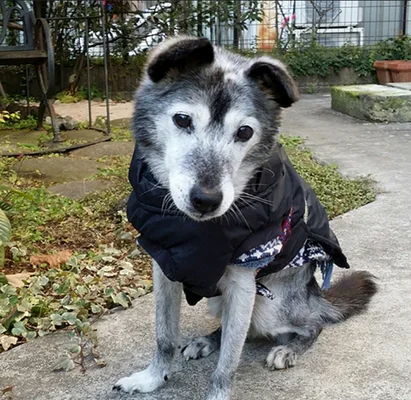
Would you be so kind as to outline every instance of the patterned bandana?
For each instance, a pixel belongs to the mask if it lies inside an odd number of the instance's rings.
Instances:
[[[291,209],[289,214],[283,225],[283,230],[281,235],[266,243],[252,249],[242,254],[232,265],[239,267],[255,269],[256,273],[271,263],[282,250],[285,243],[291,233],[291,220],[293,209]],[[330,257],[324,250],[321,245],[308,239],[299,251],[289,264],[284,269],[300,267],[310,262],[314,262],[321,268],[323,279],[323,289],[328,289],[330,282],[333,265],[330,261]],[[257,281],[256,286],[257,294],[271,299],[275,299],[273,293],[261,283]]]

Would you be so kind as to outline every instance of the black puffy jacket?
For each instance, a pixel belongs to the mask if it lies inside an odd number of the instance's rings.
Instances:
[[[201,298],[219,295],[216,285],[228,265],[233,262],[246,251],[265,243],[281,234],[283,222],[293,207],[291,233],[281,252],[272,263],[258,272],[256,279],[283,269],[294,257],[308,238],[320,243],[336,265],[345,268],[349,266],[336,237],[330,228],[328,218],[324,209],[310,187],[297,173],[280,144],[266,165],[257,172],[250,182],[248,193],[266,200],[244,205],[238,204],[247,223],[234,219],[221,218],[216,220],[200,222],[184,218],[177,211],[170,210],[165,213],[162,209],[163,200],[168,192],[164,189],[154,187],[156,182],[147,165],[139,156],[138,146],[136,146],[129,171],[129,179],[133,189],[128,204],[127,211],[128,219],[140,234],[139,243],[152,258],[157,262],[164,273],[171,280],[183,283],[187,301],[192,305],[196,304]]]

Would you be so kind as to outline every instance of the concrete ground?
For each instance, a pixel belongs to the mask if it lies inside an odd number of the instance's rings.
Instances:
[[[297,105],[285,113],[283,132],[308,138],[308,144],[321,159],[338,164],[342,172],[349,175],[371,175],[377,182],[382,191],[376,202],[335,219],[332,225],[354,269],[359,270],[366,269],[379,277],[380,292],[373,301],[368,313],[341,325],[326,329],[312,349],[303,356],[295,368],[282,372],[270,372],[263,368],[263,362],[270,348],[270,342],[247,342],[237,374],[233,400],[407,400],[411,399],[411,272],[410,264],[411,221],[411,124],[391,125],[379,125],[360,122],[330,110],[330,98],[322,94],[303,98]],[[77,370],[66,373],[51,372],[51,367],[60,351],[68,342],[65,334],[52,335],[16,348],[0,355],[0,388],[10,385],[14,387],[9,398],[25,400],[59,400],[154,399],[203,400],[208,381],[218,358],[217,353],[204,360],[185,362],[180,355],[175,362],[174,374],[165,388],[154,394],[129,396],[112,391],[111,386],[119,378],[146,367],[154,350],[154,304],[152,295],[148,295],[136,301],[131,309],[108,315],[95,324],[100,340],[100,350],[108,365],[101,369],[92,368],[83,374]],[[194,308],[185,306],[183,311],[182,332],[184,337],[207,334],[215,326],[215,322],[206,316],[204,302]]]

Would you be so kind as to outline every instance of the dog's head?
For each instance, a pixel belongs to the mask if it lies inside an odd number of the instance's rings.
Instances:
[[[166,41],[157,47],[150,55],[142,82],[136,94],[136,106],[133,123],[135,137],[140,150],[151,171],[162,186],[170,190],[172,200],[179,209],[194,220],[206,220],[220,216],[227,212],[238,197],[245,189],[254,172],[269,158],[275,145],[281,108],[288,107],[299,98],[293,80],[280,62],[266,56],[249,59],[215,47],[206,38],[177,37]]]

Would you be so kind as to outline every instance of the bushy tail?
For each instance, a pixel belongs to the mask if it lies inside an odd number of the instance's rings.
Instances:
[[[325,298],[340,312],[344,320],[361,313],[366,310],[369,303],[374,294],[377,292],[377,287],[374,276],[368,272],[364,271],[360,271],[345,275],[337,281],[326,291],[324,293]]]

